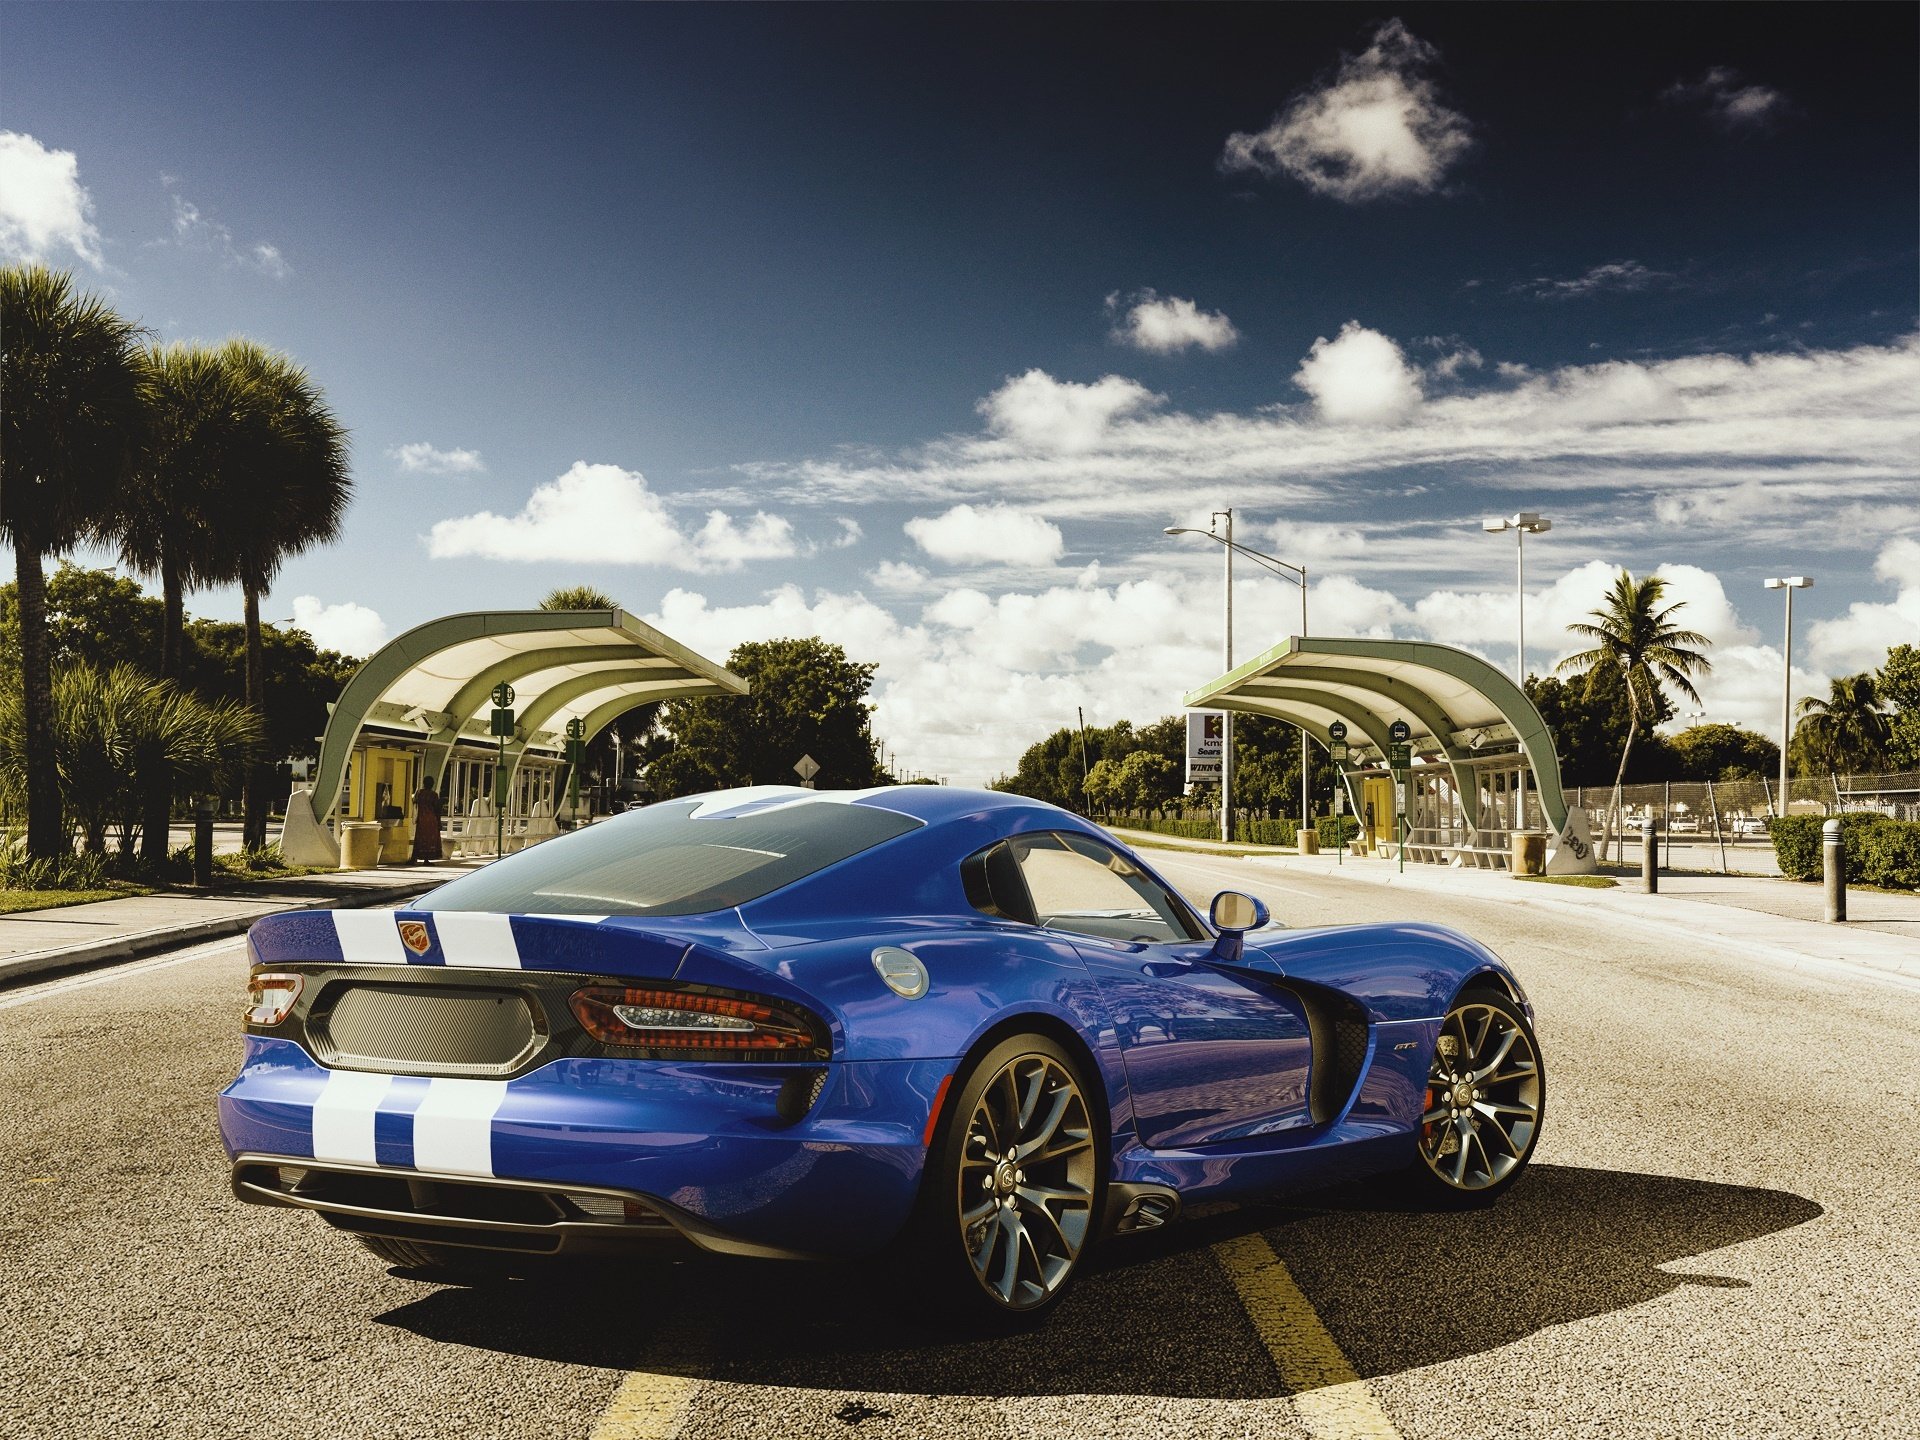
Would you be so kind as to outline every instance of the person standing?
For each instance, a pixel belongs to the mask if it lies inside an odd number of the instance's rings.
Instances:
[[[432,863],[442,858],[441,826],[441,802],[432,777],[428,775],[412,797],[415,813],[414,832],[410,863]]]

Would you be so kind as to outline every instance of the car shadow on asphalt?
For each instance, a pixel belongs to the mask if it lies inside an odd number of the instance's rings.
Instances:
[[[987,1336],[943,1320],[879,1264],[802,1265],[697,1257],[676,1263],[622,1264],[478,1286],[442,1286],[377,1318],[429,1339],[558,1361],[708,1377],[737,1383],[836,1390],[989,1395],[1114,1394],[1256,1400],[1284,1390],[1209,1247],[1221,1240],[1260,1232],[1286,1264],[1360,1375],[1370,1378],[1485,1352],[1557,1325],[1639,1305],[1687,1285],[1744,1289],[1741,1280],[1663,1268],[1804,1223],[1824,1213],[1819,1205],[1788,1192],[1661,1176],[1537,1164],[1495,1207],[1457,1212],[1414,1211],[1368,1185],[1233,1207],[1105,1246],[1038,1333]]]

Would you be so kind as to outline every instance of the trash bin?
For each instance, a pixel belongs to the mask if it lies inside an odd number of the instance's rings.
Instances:
[[[407,863],[411,860],[412,837],[410,824],[403,819],[380,822],[381,838],[379,850],[379,861],[384,864]]]
[[[1298,834],[1298,853],[1305,855],[1315,855],[1319,853],[1318,832],[1312,829],[1303,829]]]
[[[1545,873],[1547,835],[1537,831],[1516,831],[1511,834],[1511,871],[1515,876],[1539,876]]]
[[[377,822],[344,822],[340,827],[340,869],[372,868],[379,863],[381,840],[381,825]]]

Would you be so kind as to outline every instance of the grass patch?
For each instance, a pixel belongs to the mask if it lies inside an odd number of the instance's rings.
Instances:
[[[115,883],[108,888],[86,889],[0,889],[0,915],[27,911],[58,908],[87,903],[148,895],[154,892],[148,887],[126,883]]]
[[[1615,888],[1619,882],[1615,879],[1604,875],[1583,874],[1583,875],[1538,876],[1513,876],[1518,880],[1533,883],[1553,884],[1573,886],[1581,888]]]

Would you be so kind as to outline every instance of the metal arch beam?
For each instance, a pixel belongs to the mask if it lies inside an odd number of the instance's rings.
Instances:
[[[1293,710],[1283,703],[1260,698],[1234,698],[1222,698],[1209,707],[1283,720],[1301,729],[1330,752],[1333,738],[1327,727]],[[1352,792],[1351,775],[1362,768],[1350,760],[1336,763],[1341,770],[1351,803],[1357,805],[1357,799]]]
[[[659,681],[658,694],[651,690],[612,697],[606,705],[621,704],[616,716],[638,706],[691,694],[726,694],[720,686],[688,688],[685,682],[699,678],[676,668],[668,670],[636,664],[569,679],[545,691],[519,717],[516,740],[507,746],[512,758],[508,781],[510,792],[526,750],[545,722],[574,699],[614,685],[632,685],[652,678]],[[584,739],[590,742],[596,735],[590,724]]]
[[[328,718],[312,791],[314,816],[324,825],[338,805],[340,787],[352,748],[368,712],[394,683],[421,661],[456,645],[488,637],[582,628],[618,628],[624,618],[620,610],[587,611],[467,612],[438,618],[410,629],[374,653],[348,681]]]
[[[1388,757],[1391,740],[1387,721],[1376,712],[1348,697],[1287,685],[1288,673],[1282,670],[1241,684],[1238,692],[1253,698],[1270,697],[1277,700],[1329,710],[1360,727],[1384,760]],[[1470,776],[1463,774],[1449,737],[1441,736],[1441,740],[1468,825],[1478,827],[1478,785]]]
[[[1478,828],[1478,780],[1463,774],[1459,764],[1471,755],[1453,737],[1458,727],[1435,698],[1403,679],[1359,670],[1315,665],[1290,672],[1283,668],[1263,678],[1260,683],[1290,675],[1363,690],[1382,696],[1415,716],[1434,738],[1449,764],[1468,824]]]
[[[1467,686],[1485,698],[1508,724],[1526,756],[1543,812],[1557,834],[1566,831],[1567,811],[1553,738],[1537,709],[1513,681],[1487,662],[1467,652],[1435,643],[1291,637],[1185,697],[1188,708],[1221,708],[1222,700],[1215,698],[1280,665],[1289,655],[1304,654],[1375,661],[1433,671]],[[1302,679],[1311,672],[1302,667]]]

